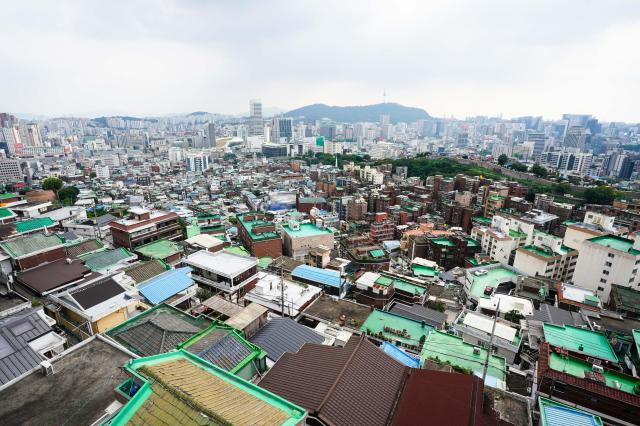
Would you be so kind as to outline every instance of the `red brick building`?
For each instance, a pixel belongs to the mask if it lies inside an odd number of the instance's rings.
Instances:
[[[274,223],[267,220],[265,214],[261,212],[248,212],[246,213],[237,215],[238,223],[238,236],[242,242],[244,247],[254,256],[259,257],[277,257],[282,255],[282,239],[280,235],[276,230]]]
[[[113,241],[116,247],[124,247],[130,249],[134,249],[138,247],[161,239],[174,240],[183,236],[181,227],[179,221],[179,217],[175,212],[153,211],[140,208],[131,208],[129,219],[123,219],[116,221],[110,223]]]

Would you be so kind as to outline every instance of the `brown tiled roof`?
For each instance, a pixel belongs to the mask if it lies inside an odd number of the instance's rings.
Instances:
[[[180,359],[158,364],[145,366],[143,374],[154,379],[152,396],[145,401],[130,420],[131,425],[166,424],[198,425],[203,424],[216,424],[216,420],[230,424],[275,425],[282,424],[290,418],[287,413],[262,400],[184,359]],[[213,416],[213,419],[202,416],[203,414]]]
[[[297,354],[285,353],[258,385],[309,410],[310,414],[319,418],[328,424],[358,426],[383,425],[387,424],[402,388],[409,369],[386,355],[364,337],[350,339],[345,348],[332,347],[316,344],[305,344]]]
[[[124,270],[125,274],[135,281],[136,284],[139,284],[152,278],[164,272],[169,269],[167,264],[159,260],[152,260],[150,261],[142,262],[129,267]]]
[[[52,290],[75,281],[78,281],[91,272],[80,260],[75,260],[68,264],[65,259],[61,259],[23,272],[18,273],[17,278],[18,282],[35,291],[39,294]]]
[[[67,255],[70,257],[77,257],[84,254],[99,250],[105,246],[102,243],[95,239],[90,239],[77,244],[72,245],[67,247]]]
[[[492,409],[483,414],[483,387],[482,380],[475,376],[471,375],[419,369],[412,369],[395,411],[393,422],[393,426],[411,426],[424,423],[428,418],[428,424],[439,425],[466,425],[487,426],[498,425]]]

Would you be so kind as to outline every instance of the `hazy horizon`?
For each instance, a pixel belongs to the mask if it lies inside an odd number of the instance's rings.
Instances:
[[[261,98],[266,109],[277,108],[285,111],[316,103],[341,106],[383,103],[383,90],[387,101],[424,109],[434,117],[502,116],[542,116],[548,120],[559,119],[563,113],[592,114],[602,121],[640,122],[637,101],[640,97],[640,57],[635,53],[640,35],[640,2],[624,0],[606,2],[584,1],[544,1],[524,4],[506,1],[406,2],[257,2],[227,3],[156,1],[127,2],[62,1],[11,2],[3,5],[3,25],[0,30],[5,52],[0,77],[4,83],[0,100],[0,111],[35,115],[95,117],[101,115],[159,116],[197,111],[236,115],[248,112],[249,98]]]

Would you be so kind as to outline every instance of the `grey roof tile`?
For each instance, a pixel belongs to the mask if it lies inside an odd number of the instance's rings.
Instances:
[[[298,323],[290,318],[274,318],[258,331],[249,341],[254,344],[265,350],[268,356],[271,360],[276,361],[286,352],[294,353],[299,351],[302,346],[306,343],[323,343],[324,337],[307,327]]]

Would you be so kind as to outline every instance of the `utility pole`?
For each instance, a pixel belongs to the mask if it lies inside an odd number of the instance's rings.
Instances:
[[[285,316],[285,299],[284,290],[283,269],[283,264],[281,261],[280,268],[280,276],[281,296],[281,315],[283,319]]]
[[[495,329],[497,321],[499,315],[500,299],[498,299],[496,310],[492,327],[489,345],[484,365],[483,373],[482,378],[484,384],[486,377],[488,369],[490,356],[492,351],[493,342],[495,333]]]

